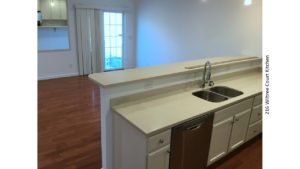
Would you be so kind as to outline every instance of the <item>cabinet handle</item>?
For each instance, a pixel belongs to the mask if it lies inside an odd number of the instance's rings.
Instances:
[[[261,116],[261,113],[258,113],[258,116]]]
[[[170,154],[170,150],[167,150],[167,153]]]
[[[237,122],[240,120],[237,118],[234,120]]]
[[[257,131],[258,130],[254,130],[253,133],[256,133]]]
[[[160,144],[163,144],[164,142],[163,138],[162,140],[161,138],[159,141]]]

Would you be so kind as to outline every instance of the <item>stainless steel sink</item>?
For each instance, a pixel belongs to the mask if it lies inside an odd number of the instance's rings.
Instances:
[[[215,86],[217,87],[213,87],[209,89],[209,90],[218,94],[220,94],[227,97],[231,97],[230,98],[238,96],[243,94],[243,92],[237,90],[224,86]]]
[[[213,102],[221,102],[226,100],[229,99],[225,97],[215,93],[209,91],[201,90],[202,91],[193,92],[192,94],[195,96],[208,101]]]
[[[229,99],[243,94],[243,92],[237,90],[224,86],[218,86],[207,89],[191,93],[195,96],[208,101],[213,102],[221,102]]]

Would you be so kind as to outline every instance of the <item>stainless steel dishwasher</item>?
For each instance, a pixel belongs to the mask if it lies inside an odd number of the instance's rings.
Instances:
[[[205,169],[207,163],[210,144],[214,113],[210,113],[200,117],[184,123],[180,125],[173,128],[172,131],[171,141],[170,164],[170,169]]]

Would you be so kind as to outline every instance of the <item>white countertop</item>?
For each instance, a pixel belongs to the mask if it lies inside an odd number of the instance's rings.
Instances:
[[[181,90],[170,95],[164,95],[158,96],[151,98],[147,98],[136,101],[130,103],[130,102],[114,106],[113,110],[124,118],[146,135],[152,135],[156,133],[174,126],[183,122],[194,118],[200,115],[205,113],[214,111],[230,105],[241,100],[245,99],[262,92],[262,75],[261,71],[254,71],[252,72],[244,73],[222,79],[215,81],[215,86],[227,86],[232,88],[243,92],[243,94],[234,98],[231,98],[225,101],[217,103],[209,102],[205,100],[199,98],[192,95],[192,92],[202,90],[201,88],[195,88],[187,90]]]
[[[168,64],[156,66],[147,67],[143,68],[129,69],[117,71],[106,72],[90,74],[89,77],[94,81],[100,85],[105,87],[115,85],[142,80],[169,75],[177,74],[182,73],[193,70],[202,69],[202,67],[208,59],[213,66],[225,64],[230,61],[232,63],[250,59],[255,60],[262,60],[258,57],[242,56],[224,56],[222,57],[217,57],[206,59],[205,58],[186,62],[181,62],[172,64]],[[189,69],[194,68],[195,69]]]

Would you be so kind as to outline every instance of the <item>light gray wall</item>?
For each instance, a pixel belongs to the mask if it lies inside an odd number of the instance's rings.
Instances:
[[[68,0],[68,19],[69,27],[70,49],[68,50],[56,51],[38,52],[38,79],[49,79],[53,78],[70,76],[79,75],[78,64],[77,48],[76,37],[75,11],[74,5],[77,3],[86,4],[96,4],[106,6],[122,6],[129,7],[133,10],[134,8],[134,0]],[[130,68],[135,66],[135,48],[133,44],[127,52],[130,56],[125,62],[125,67]],[[130,22],[127,26],[128,29],[132,29],[131,32],[132,34],[128,37],[134,41],[135,41],[134,30],[134,26],[129,26],[134,25],[135,19],[130,17]],[[134,10],[132,13],[135,16]]]
[[[137,39],[136,44],[137,66],[141,67],[190,60],[207,57],[233,55],[249,55],[262,56],[262,4],[261,0],[254,0],[251,6],[244,7],[243,0],[139,0],[137,4]]]

